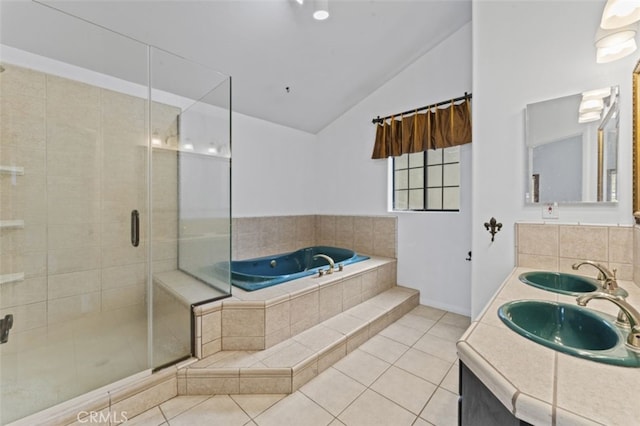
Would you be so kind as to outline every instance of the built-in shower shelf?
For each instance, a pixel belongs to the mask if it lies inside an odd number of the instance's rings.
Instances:
[[[25,274],[22,272],[18,273],[8,274],[4,274],[0,275],[0,285],[4,284],[13,283],[17,282],[24,281]]]
[[[17,229],[24,228],[24,220],[0,220],[0,229]]]
[[[16,166],[8,166],[0,165],[0,174],[3,175],[24,175],[24,167]]]

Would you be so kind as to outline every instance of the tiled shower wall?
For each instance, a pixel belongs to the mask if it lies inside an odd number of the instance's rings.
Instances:
[[[0,284],[0,315],[15,314],[14,331],[21,331],[67,320],[81,315],[127,307],[145,307],[146,258],[144,224],[140,247],[132,248],[130,241],[130,211],[137,208],[144,219],[147,188],[146,114],[147,100],[8,64],[3,64],[7,70],[0,75],[1,94],[0,165],[24,167],[24,175],[2,174],[1,181],[0,220],[24,220],[24,227],[0,229],[0,274],[26,273],[24,281]],[[175,235],[177,231],[177,161],[175,151],[154,150],[154,198],[159,208],[153,212],[159,223],[158,229],[166,230],[153,258],[161,269],[176,268]],[[154,127],[164,132],[175,126],[176,108],[154,104]]]
[[[320,245],[333,246],[351,249],[358,253],[393,258],[397,258],[397,218],[393,216],[351,216],[329,215],[304,215],[296,216],[252,217],[234,218],[232,225],[232,259],[245,259],[289,252],[309,246]]]
[[[575,273],[570,266],[574,263],[581,260],[590,260],[598,262],[612,269],[617,269],[617,277],[622,280],[633,280],[634,276],[639,277],[638,270],[640,266],[639,244],[638,240],[640,236],[638,227],[626,226],[566,225],[517,223],[516,228],[516,266],[545,269],[555,271]],[[578,273],[593,275],[595,270],[584,266]],[[634,234],[636,250],[634,254]]]

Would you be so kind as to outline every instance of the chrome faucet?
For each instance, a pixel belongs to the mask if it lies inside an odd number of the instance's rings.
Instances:
[[[598,269],[599,273],[597,279],[602,282],[602,286],[605,291],[613,291],[619,288],[616,279],[616,269],[613,270],[613,272],[606,267],[599,263],[591,261],[583,261],[581,262],[577,262],[572,265],[572,270],[577,270],[583,265],[587,264],[592,266]]]
[[[329,269],[325,272],[328,274],[332,274],[335,266],[333,259],[327,255],[322,254],[318,254],[313,256],[313,259],[315,259],[319,257],[324,259],[328,261],[329,265]]]
[[[621,297],[605,292],[597,291],[579,296],[576,300],[579,306],[586,306],[589,301],[593,299],[603,299],[608,300],[615,304],[619,307],[621,313],[625,315],[631,329],[627,338],[627,345],[631,347],[633,350],[640,351],[640,313],[632,306]]]

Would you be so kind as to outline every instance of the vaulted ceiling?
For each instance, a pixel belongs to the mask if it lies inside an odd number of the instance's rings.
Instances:
[[[421,56],[471,20],[471,0],[329,0],[330,19],[316,22],[312,17],[314,0],[306,0],[302,6],[293,0],[235,0],[181,1],[135,0],[89,1],[43,0],[44,4],[210,67],[233,77],[233,110],[241,113],[312,133],[318,132]],[[51,26],[56,24],[26,10],[18,14],[9,0],[1,0],[2,24],[19,19],[24,24]],[[27,33],[26,27],[13,23],[14,31]],[[74,34],[67,28],[69,34],[77,40],[83,34]],[[103,55],[117,55],[117,52],[98,52]],[[13,38],[6,36],[3,30],[3,43]],[[77,50],[86,56],[87,51]],[[15,42],[17,48],[23,42]]]

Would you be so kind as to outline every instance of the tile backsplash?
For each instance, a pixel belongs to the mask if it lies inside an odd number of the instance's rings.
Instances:
[[[234,218],[232,226],[232,259],[246,259],[288,252],[310,246],[319,245],[334,246],[351,249],[358,253],[393,258],[397,257],[397,218],[393,216],[352,216],[330,215],[304,215],[296,216],[252,217]]]
[[[576,271],[572,271],[571,264],[581,260],[592,260],[607,266],[611,269],[617,269],[617,277],[622,280],[637,280],[640,270],[640,258],[639,247],[640,231],[638,227],[626,226],[538,224],[530,223],[516,223],[516,266],[546,269],[556,271],[593,275],[594,271],[587,268]]]

